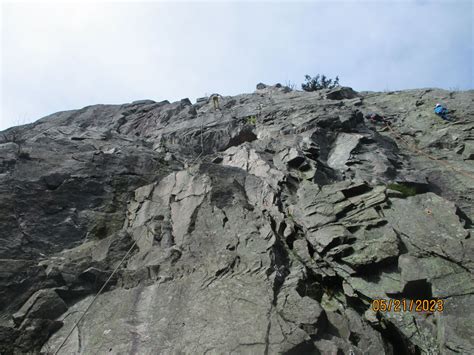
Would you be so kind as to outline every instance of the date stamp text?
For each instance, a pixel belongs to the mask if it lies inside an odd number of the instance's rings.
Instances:
[[[437,299],[374,299],[371,303],[371,309],[376,312],[380,311],[381,312],[427,312],[431,313],[444,311],[444,300],[440,299],[436,300]]]

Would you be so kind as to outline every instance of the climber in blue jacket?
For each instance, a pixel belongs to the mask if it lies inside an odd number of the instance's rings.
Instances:
[[[448,112],[447,108],[443,107],[441,104],[437,103],[434,110],[435,114],[436,114],[442,118],[443,120],[450,121],[450,120],[447,115],[448,113]]]

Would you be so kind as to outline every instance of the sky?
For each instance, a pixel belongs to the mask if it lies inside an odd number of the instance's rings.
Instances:
[[[213,93],[228,95],[253,92],[257,83],[294,83],[300,90],[305,74],[313,76],[321,72],[332,78],[338,75],[341,84],[359,90],[381,91],[428,87],[462,90],[473,89],[474,37],[474,12],[472,0],[317,1],[211,1],[142,1],[40,1],[0,0],[0,82],[0,131],[14,125],[29,123],[54,112],[75,109],[94,104],[120,104],[142,99],[177,101],[186,97],[192,100]]]

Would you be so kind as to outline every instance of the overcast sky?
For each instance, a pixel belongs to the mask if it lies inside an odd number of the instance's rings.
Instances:
[[[124,103],[140,99],[166,100],[173,101],[188,97],[192,100],[210,93],[230,95],[253,91],[258,81],[270,84],[292,82],[300,86],[305,74],[324,73],[331,77],[339,75],[341,84],[360,90],[393,90],[426,87],[473,89],[473,25],[474,13],[472,0],[423,1],[419,0],[367,1],[269,1],[257,3],[253,1],[173,2],[82,2],[73,4],[65,2],[37,2],[3,1],[1,7],[1,105],[0,130],[15,124],[33,121],[51,113],[102,103]]]

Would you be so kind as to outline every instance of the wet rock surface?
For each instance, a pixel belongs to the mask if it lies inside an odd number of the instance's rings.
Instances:
[[[448,92],[436,88],[383,93],[359,92],[346,87],[309,93],[290,90],[283,86],[258,85],[256,93],[219,98],[219,109],[206,97],[193,104],[186,99],[176,102],[144,100],[122,105],[98,105],[51,115],[31,124],[0,132],[0,323],[0,352],[6,354],[56,352],[106,280],[107,286],[61,348],[60,354],[112,353],[117,354],[436,354],[474,353],[472,305],[474,299],[472,222],[473,214],[474,166],[472,162],[474,91]],[[372,309],[372,300],[430,300],[443,302],[443,311],[382,311]],[[431,113],[435,102],[442,102],[455,112],[456,123],[446,123]],[[392,120],[392,129],[363,120],[366,113],[374,111]]]

